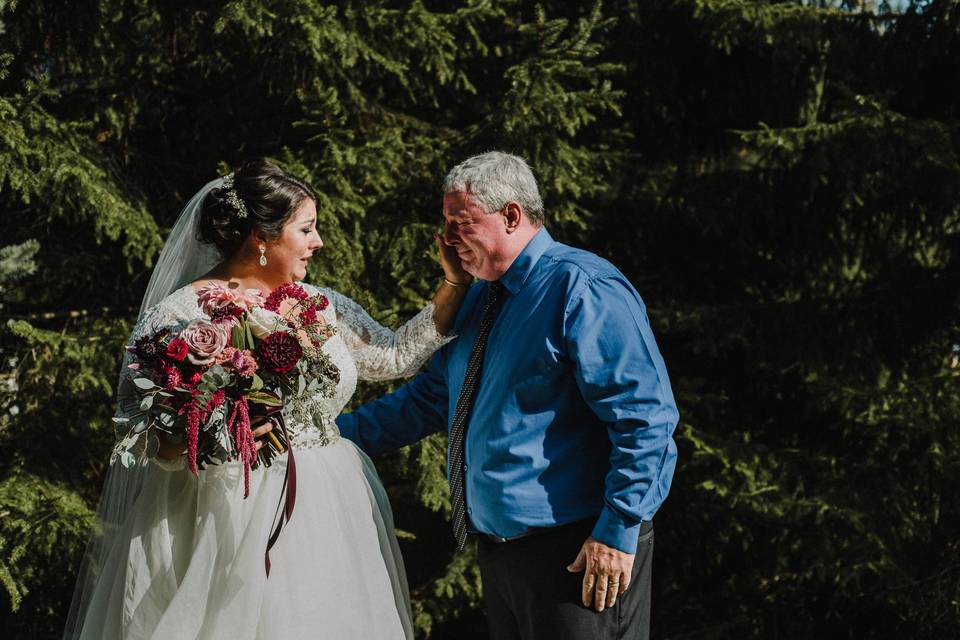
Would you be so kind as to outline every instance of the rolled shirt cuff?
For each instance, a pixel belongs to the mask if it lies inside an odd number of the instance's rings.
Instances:
[[[592,536],[597,541],[626,553],[632,554],[636,553],[641,522],[632,519],[628,519],[606,505],[601,512],[596,524],[593,529]]]

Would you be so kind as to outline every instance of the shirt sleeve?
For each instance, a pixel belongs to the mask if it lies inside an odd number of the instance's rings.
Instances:
[[[640,297],[624,277],[617,275],[591,279],[572,294],[565,310],[565,330],[567,347],[574,364],[577,384],[584,400],[606,426],[611,443],[610,469],[605,478],[604,505],[592,534],[596,540],[628,553],[635,553],[641,522],[651,518],[668,493],[676,461],[676,446],[672,438],[679,417],[663,359],[657,347]]]
[[[338,416],[336,422],[341,434],[354,442],[369,455],[373,456],[400,448],[418,441],[430,434],[447,430],[448,392],[443,370],[444,349],[432,356],[425,371],[392,393],[364,405],[352,412]]]

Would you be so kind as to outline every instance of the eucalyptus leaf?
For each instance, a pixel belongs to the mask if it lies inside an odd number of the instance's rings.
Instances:
[[[152,389],[158,387],[155,383],[147,378],[141,377],[133,378],[133,382],[138,388],[146,390]]]

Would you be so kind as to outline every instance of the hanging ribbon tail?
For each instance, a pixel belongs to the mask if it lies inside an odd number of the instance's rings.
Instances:
[[[269,578],[271,565],[269,553],[278,539],[285,522],[289,522],[294,509],[296,498],[296,467],[292,444],[286,429],[282,414],[278,413],[272,418],[279,426],[287,443],[287,462],[281,494],[274,518],[275,526],[270,536],[265,552],[265,570]]]

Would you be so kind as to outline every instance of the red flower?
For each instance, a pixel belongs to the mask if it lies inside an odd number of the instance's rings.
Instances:
[[[206,408],[208,412],[215,408],[220,406],[224,404],[226,396],[225,395],[225,390],[221,388],[216,390],[211,396],[210,400]]]
[[[195,372],[189,377],[189,383],[192,387],[198,385],[202,378],[202,372]]]
[[[279,314],[280,305],[285,299],[290,298],[298,300],[304,300],[310,297],[306,291],[298,285],[293,283],[286,283],[273,290],[262,307]]]
[[[171,390],[181,386],[183,384],[182,375],[179,369],[173,366],[166,367],[163,367],[163,385],[166,389]]]
[[[213,311],[210,317],[213,324],[228,324],[235,326],[239,324],[239,319],[246,310],[234,304],[230,304],[219,308]]]
[[[197,406],[196,393],[195,391],[192,399],[185,408],[187,426],[186,433],[187,439],[188,467],[193,474],[197,476],[197,462],[199,429],[201,418],[199,409]]]
[[[317,314],[318,308],[316,304],[311,304],[304,311],[301,315],[302,322],[306,325],[311,325],[317,322]]]
[[[329,301],[326,296],[322,295],[318,295],[317,302],[317,308],[321,311],[325,310],[329,306]]]
[[[184,360],[187,357],[189,350],[187,343],[182,338],[176,337],[167,345],[166,352],[167,357],[173,360],[180,362]]]
[[[265,368],[277,374],[285,374],[294,368],[304,354],[302,348],[296,337],[284,332],[274,332],[265,337],[258,345],[258,355],[262,361]]]

